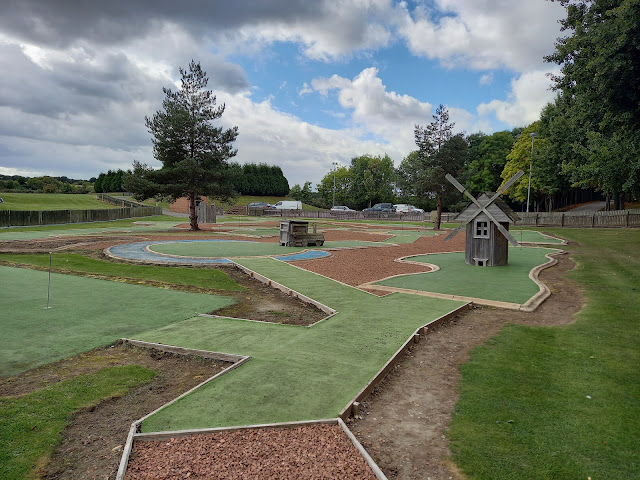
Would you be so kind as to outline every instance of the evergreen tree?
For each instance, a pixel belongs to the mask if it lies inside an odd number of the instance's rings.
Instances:
[[[196,198],[200,195],[216,198],[225,199],[233,194],[232,176],[227,161],[237,153],[231,146],[238,134],[236,126],[226,130],[211,123],[222,116],[226,105],[216,106],[216,98],[207,88],[208,78],[198,62],[191,61],[188,71],[180,68],[181,88],[175,92],[163,87],[164,96],[163,109],[146,119],[146,125],[153,137],[154,157],[163,164],[159,171],[135,161],[133,172],[126,175],[126,187],[139,200],[159,195],[167,196],[172,199],[186,196],[189,202],[191,230],[199,230],[195,206]]]

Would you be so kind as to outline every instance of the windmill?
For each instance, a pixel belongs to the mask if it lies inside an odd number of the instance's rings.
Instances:
[[[448,241],[466,227],[465,262],[470,265],[485,266],[491,266],[508,265],[508,241],[514,246],[518,246],[518,242],[508,233],[509,224],[520,219],[517,215],[499,196],[512,186],[524,173],[521,169],[493,194],[491,192],[481,194],[477,199],[450,174],[446,175],[446,179],[473,202],[455,218],[462,223],[444,239]]]

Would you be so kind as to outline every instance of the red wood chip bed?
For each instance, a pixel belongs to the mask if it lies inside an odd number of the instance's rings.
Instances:
[[[211,434],[200,434],[155,441],[135,441],[131,455],[125,480],[239,479],[248,480],[289,479],[293,480],[312,479],[376,480],[375,474],[339,425],[320,424],[291,428],[266,428],[219,432]]]

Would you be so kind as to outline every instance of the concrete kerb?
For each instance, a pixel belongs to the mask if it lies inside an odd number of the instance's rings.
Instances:
[[[543,282],[539,280],[539,275],[541,271],[555,265],[559,262],[555,257],[568,253],[563,250],[555,250],[557,251],[545,255],[545,257],[549,259],[546,263],[538,266],[531,270],[528,277],[533,280],[539,287],[539,292],[522,305],[520,311],[531,312],[535,311],[551,294],[551,291]]]
[[[170,401],[132,423],[125,445],[116,477],[116,480],[124,480],[129,458],[133,445],[134,439],[142,422],[152,415],[171,405],[192,392],[213,380],[223,375],[247,362],[252,357],[216,352],[192,349],[181,347],[150,342],[122,338],[120,341],[143,348],[148,348],[177,354],[201,356],[208,358],[221,360],[229,362],[233,362],[233,364],[215,375],[209,378]]]
[[[416,330],[372,378],[348,403],[339,413],[339,417],[344,421],[357,414],[354,410],[354,406],[358,406],[384,378],[394,365],[399,362],[405,352],[409,350],[411,346],[419,342],[420,335],[425,335],[432,331],[446,321],[456,316],[463,311],[472,308],[472,303],[467,303],[463,305],[416,329]]]

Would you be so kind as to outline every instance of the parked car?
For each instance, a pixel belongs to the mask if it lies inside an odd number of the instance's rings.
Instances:
[[[424,210],[409,204],[398,204],[393,206],[395,207],[397,213],[410,214],[408,213],[423,214]]]
[[[275,209],[286,210],[302,210],[302,203],[299,201],[280,201],[275,204]]]
[[[248,208],[267,209],[275,209],[275,206],[266,202],[252,202],[248,204]]]
[[[395,209],[392,203],[379,203],[372,206],[374,207],[364,209],[363,212],[385,212],[390,213],[395,212]]]
[[[344,206],[333,206],[330,211],[336,213],[342,213],[355,212],[355,210],[348,208],[350,207]]]

